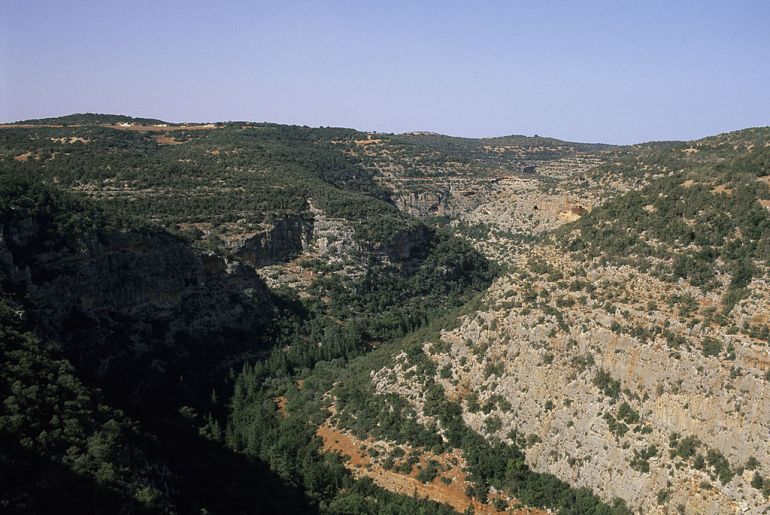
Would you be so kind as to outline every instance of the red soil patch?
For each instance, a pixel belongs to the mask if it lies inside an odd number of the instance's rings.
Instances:
[[[465,463],[462,454],[459,450],[438,455],[428,452],[421,454],[419,463],[424,469],[430,460],[437,461],[440,473],[429,483],[424,483],[416,478],[419,471],[416,465],[409,474],[397,472],[393,469],[387,470],[362,450],[363,446],[372,447],[382,447],[370,439],[363,440],[342,431],[326,423],[318,428],[317,433],[323,440],[323,447],[326,452],[335,452],[350,458],[345,464],[355,477],[369,477],[379,486],[392,492],[428,499],[451,506],[456,511],[463,512],[471,505],[477,514],[494,514],[498,512],[492,505],[480,503],[466,495],[465,490],[468,485],[464,469]],[[510,501],[505,512],[521,515],[539,515],[548,513],[542,510],[523,508],[514,508],[516,501]],[[496,498],[493,494],[489,496],[492,500]],[[407,448],[406,455],[410,453]]]

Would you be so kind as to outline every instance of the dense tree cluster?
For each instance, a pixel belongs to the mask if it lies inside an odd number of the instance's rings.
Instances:
[[[25,327],[23,309],[12,301],[6,292],[0,294],[0,349],[0,474],[4,479],[0,485],[3,508],[19,513],[76,511],[80,509],[107,512],[128,508],[133,511],[167,511],[170,507],[168,469],[151,455],[152,437],[141,430],[140,426],[122,412],[104,404],[98,393],[92,391],[80,381],[75,370],[57,344],[40,340]]]

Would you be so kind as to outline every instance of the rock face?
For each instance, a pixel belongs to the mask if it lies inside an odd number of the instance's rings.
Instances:
[[[447,216],[450,212],[449,203],[449,199],[451,195],[451,191],[437,191],[415,192],[406,193],[396,198],[396,203],[401,210],[416,216],[424,217],[433,216]]]
[[[225,245],[238,259],[258,268],[283,262],[299,254],[309,243],[313,234],[313,223],[300,217],[288,217],[274,222],[262,230],[241,235],[237,238],[226,241]]]
[[[347,219],[330,216],[322,209],[309,201],[309,210],[312,216],[312,223],[308,222],[311,232],[302,242],[301,250],[295,254],[296,258],[288,262],[286,260],[260,267],[257,271],[270,287],[287,286],[299,291],[300,295],[305,295],[304,290],[317,278],[326,274],[338,274],[347,278],[361,278],[373,267],[380,269],[387,268],[396,270],[405,275],[410,275],[418,269],[430,252],[434,231],[422,223],[404,224],[403,228],[395,232],[387,241],[371,242],[364,236],[357,234],[361,226]],[[313,262],[326,264],[321,268],[313,268]],[[275,240],[265,239],[268,243]]]
[[[760,489],[751,485],[755,471],[763,478],[770,474],[770,355],[765,343],[751,336],[750,327],[766,318],[768,306],[756,299],[767,299],[767,281],[757,279],[751,284],[752,294],[731,313],[732,319],[724,326],[708,319],[711,307],[720,305],[718,294],[706,294],[688,285],[666,283],[627,267],[604,266],[591,269],[569,289],[557,286],[563,274],[579,265],[553,249],[535,257],[550,263],[549,272],[522,273],[502,278],[487,292],[484,308],[464,319],[458,328],[443,333],[439,342],[423,346],[442,373],[436,375],[448,398],[460,401],[467,424],[488,437],[510,441],[515,437],[533,469],[551,473],[576,487],[588,487],[609,502],[617,496],[642,513],[672,513],[682,506],[687,514],[764,513],[770,505]],[[426,401],[421,384],[410,379],[408,358],[401,354],[393,365],[380,370],[372,379],[378,391],[403,396],[421,413]],[[694,313],[667,302],[675,295],[693,297]],[[735,332],[727,329],[731,326],[749,328]],[[705,351],[707,344],[719,350]]]
[[[212,364],[258,350],[260,335],[264,333],[273,309],[267,288],[250,267],[207,253],[198,252],[168,233],[131,230],[96,230],[80,238],[59,234],[52,220],[43,215],[3,222],[0,242],[0,273],[10,279],[11,287],[25,295],[29,303],[28,311],[46,337],[62,341],[67,354],[80,369],[93,372],[91,379],[99,384],[120,385],[148,403],[163,401],[153,396],[154,384],[174,382],[184,389],[183,377],[195,375],[213,376]]]
[[[440,216],[456,216],[474,209],[485,202],[487,197],[494,189],[499,180],[495,177],[465,178],[448,178],[438,177],[429,179],[395,178],[389,178],[386,184],[394,190],[392,198],[400,210],[418,218],[426,218]]]
[[[361,239],[356,237],[356,226],[348,220],[330,217],[322,210],[310,202],[310,219],[299,217],[289,217],[278,220],[257,231],[237,231],[219,243],[241,261],[259,269],[282,265],[296,257],[315,258],[322,257],[328,264],[347,263],[352,275],[361,275],[362,271],[352,270],[368,262],[372,257],[382,265],[396,267],[408,275],[417,269],[428,254],[433,231],[423,224],[414,224],[396,232],[389,240],[375,244],[362,244]]]

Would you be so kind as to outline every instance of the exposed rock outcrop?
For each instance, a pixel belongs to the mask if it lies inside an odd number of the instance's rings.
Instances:
[[[384,241],[372,242],[357,232],[363,229],[358,222],[330,216],[310,200],[309,209],[312,216],[312,232],[304,242],[302,249],[293,260],[280,262],[259,268],[258,272],[272,288],[281,285],[292,287],[304,295],[303,290],[310,286],[312,281],[322,275],[330,273],[339,274],[348,278],[361,278],[373,267],[395,269],[407,276],[416,271],[430,253],[434,230],[419,222],[407,223]],[[323,262],[322,268],[316,265]]]
[[[406,178],[391,178],[383,182],[395,191],[392,195],[394,202],[401,211],[420,218],[426,218],[440,216],[457,216],[473,210],[486,201],[488,195],[495,189],[499,179],[494,177],[466,178],[449,178],[437,177],[428,179]]]
[[[396,203],[402,211],[409,213],[415,216],[425,217],[432,216],[446,216],[450,214],[449,200],[452,195],[451,191],[443,190],[438,191],[419,191],[405,192],[396,198]]]
[[[485,305],[476,313],[463,319],[458,329],[442,333],[440,342],[423,346],[443,373],[435,375],[449,398],[461,402],[466,424],[488,437],[510,441],[514,433],[533,469],[551,473],[574,486],[589,488],[608,501],[617,496],[642,513],[671,513],[681,506],[687,514],[764,513],[770,506],[761,489],[751,486],[755,471],[762,477],[770,475],[770,354],[765,343],[751,336],[751,327],[767,317],[767,282],[756,278],[750,286],[752,293],[722,325],[708,318],[719,297],[685,284],[670,284],[627,267],[605,266],[590,269],[585,276],[566,276],[575,285],[568,289],[557,284],[579,264],[551,248],[536,255],[549,263],[549,272],[521,273],[500,279],[486,294]],[[372,377],[380,393],[396,393],[411,402],[426,425],[435,424],[422,414],[426,399],[421,383],[410,380],[410,364],[404,353]],[[668,301],[681,295],[694,298],[695,312],[689,314]],[[729,330],[730,324],[747,329]]]
[[[255,267],[262,267],[284,262],[296,256],[308,246],[313,234],[313,222],[298,216],[294,216],[276,220],[260,230],[237,235],[224,241],[224,247],[231,251],[237,258]]]

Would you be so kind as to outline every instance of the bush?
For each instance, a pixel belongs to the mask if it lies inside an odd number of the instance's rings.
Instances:
[[[592,383],[603,393],[610,398],[615,399],[619,396],[621,389],[621,385],[620,381],[613,379],[609,373],[602,369],[599,369]]]
[[[702,345],[702,352],[704,356],[718,356],[722,352],[723,348],[722,343],[715,339],[707,337],[703,340]]]
[[[423,483],[429,483],[433,481],[438,474],[439,470],[438,467],[438,463],[434,460],[429,460],[425,467],[419,471],[416,476],[417,480]]]

